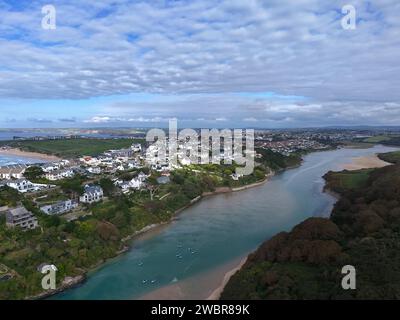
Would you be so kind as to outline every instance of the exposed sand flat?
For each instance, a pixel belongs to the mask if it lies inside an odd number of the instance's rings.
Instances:
[[[246,262],[247,261],[247,257],[245,258],[243,258],[239,265],[234,268],[225,274],[222,284],[216,289],[213,292],[207,299],[208,300],[219,300],[220,297],[225,287],[229,281],[232,276],[241,269]]]
[[[6,149],[0,149],[0,155],[17,156],[24,157],[41,160],[46,161],[57,161],[62,160],[56,156],[43,154],[40,153],[23,151],[19,149],[15,148],[8,148]]]
[[[353,158],[351,163],[342,165],[342,168],[348,170],[357,170],[371,168],[379,168],[391,165],[391,163],[386,162],[380,159],[379,159],[377,155],[371,155],[369,156]]]
[[[231,277],[234,274],[241,268],[248,257],[241,257],[209,271],[203,273],[175,283],[172,283],[150,292],[141,297],[140,300],[210,300],[217,300]]]

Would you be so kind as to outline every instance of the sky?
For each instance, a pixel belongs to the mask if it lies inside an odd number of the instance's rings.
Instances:
[[[146,1],[124,0],[45,0],[0,0],[0,128],[45,127],[158,127],[168,123],[169,119],[176,118],[179,125],[190,127],[237,127],[276,128],[361,125],[400,125],[400,0],[353,1],[287,0],[151,0]],[[42,6],[51,4],[56,10],[56,29],[42,28]],[[342,21],[348,12],[342,12],[343,5],[352,5],[356,11],[356,29],[343,28]]]

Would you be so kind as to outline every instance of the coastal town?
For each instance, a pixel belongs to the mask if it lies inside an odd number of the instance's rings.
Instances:
[[[112,257],[127,250],[126,240],[152,226],[170,221],[181,209],[191,205],[205,195],[236,190],[260,183],[276,171],[299,165],[304,154],[315,151],[323,151],[342,147],[352,143],[368,144],[369,138],[374,142],[380,139],[381,134],[356,130],[351,132],[334,130],[330,131],[281,131],[255,130],[254,149],[255,168],[251,175],[245,176],[236,173],[237,164],[232,159],[231,149],[219,146],[220,153],[211,156],[209,165],[191,161],[184,153],[185,141],[177,141],[178,162],[174,163],[169,157],[159,158],[159,145],[147,143],[142,139],[122,138],[111,139],[72,137],[66,138],[40,139],[20,138],[2,143],[0,152],[22,154],[26,152],[31,155],[44,144],[53,148],[55,152],[46,154],[38,153],[40,159],[36,162],[27,164],[17,163],[0,167],[0,237],[10,244],[0,252],[3,256],[1,267],[6,271],[0,274],[0,285],[7,286],[13,283],[34,283],[36,268],[47,262],[59,261],[57,267],[62,266],[61,289],[83,280],[86,271]],[[41,289],[34,285],[35,289],[11,290],[10,294],[21,297],[41,295]],[[79,147],[74,156],[64,156],[58,151],[66,147],[65,142],[70,147],[74,144]],[[22,261],[33,263],[33,269],[24,269],[24,276],[18,266]],[[48,243],[49,239],[56,244],[52,250]],[[12,237],[22,239],[18,244],[13,242]],[[397,133],[389,138],[397,142]],[[40,255],[31,256],[40,247]],[[124,147],[108,149],[108,145]],[[87,145],[95,149],[92,153]],[[29,239],[30,245],[23,244]],[[381,140],[388,141],[387,136]],[[226,158],[229,164],[223,163]]]
[[[95,156],[89,156],[83,155],[79,157],[34,164],[14,164],[0,167],[0,187],[8,187],[16,190],[20,193],[30,195],[34,200],[41,212],[47,215],[62,215],[74,211],[81,211],[81,205],[99,202],[105,200],[103,188],[97,183],[102,178],[110,179],[115,187],[123,194],[153,189],[151,185],[146,182],[150,176],[156,174],[156,184],[169,184],[171,172],[184,168],[189,169],[191,164],[187,158],[183,157],[183,152],[178,152],[179,160],[179,165],[172,165],[167,158],[162,162],[157,156],[158,148],[154,145],[147,145],[133,141],[128,148],[109,150]],[[363,130],[341,131],[337,130],[313,131],[302,130],[298,132],[288,131],[282,131],[258,130],[255,136],[255,148],[259,150],[266,150],[284,156],[288,156],[305,152],[326,150],[339,145],[345,141],[351,141],[370,138],[379,134]],[[86,183],[82,185],[82,193],[73,198],[54,202],[46,201],[47,195],[60,187],[56,182],[71,179],[78,175],[85,177]],[[6,212],[7,226],[12,227],[20,226],[23,230],[39,227],[37,218],[22,206],[14,208],[2,207],[0,212]],[[14,141],[42,141],[78,139],[83,137],[77,136],[55,136],[49,137],[35,136],[28,138],[15,137]],[[226,157],[222,149],[221,154],[211,159],[218,162],[222,164]],[[241,177],[233,173],[229,177],[237,182]],[[35,170],[34,181],[29,181],[29,173]],[[69,221],[76,219],[80,216],[72,214],[68,216]],[[124,179],[123,173],[135,173],[128,179]],[[262,154],[255,152],[255,159],[262,159]],[[183,141],[179,141],[178,150],[183,149]],[[0,150],[8,150],[12,147],[3,145]]]

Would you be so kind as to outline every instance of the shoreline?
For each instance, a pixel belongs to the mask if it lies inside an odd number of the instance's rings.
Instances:
[[[350,163],[341,164],[340,167],[344,170],[354,171],[355,170],[368,169],[386,167],[384,166],[392,165],[391,163],[384,161],[380,159],[379,158],[377,154],[374,154],[374,155],[352,158],[352,162]]]
[[[193,199],[186,205],[176,210],[173,214],[171,218],[165,221],[148,225],[121,240],[121,242],[127,244],[120,251],[116,252],[114,256],[99,262],[86,270],[81,274],[74,277],[65,277],[68,278],[73,278],[74,281],[70,281],[69,283],[64,283],[58,288],[50,292],[42,292],[34,296],[24,298],[33,300],[40,299],[44,299],[55,295],[83,284],[87,279],[87,275],[94,272],[108,262],[122,255],[130,250],[131,246],[126,242],[132,241],[137,237],[141,236],[158,228],[169,224],[176,220],[183,211],[205,198],[211,196],[228,193],[238,192],[259,186],[269,181],[269,178],[273,176],[276,172],[272,172],[268,174],[261,180],[245,186],[235,188],[227,187],[220,187],[215,189],[217,190],[210,192],[205,192],[201,195]],[[230,277],[230,275],[226,282],[216,289],[215,290],[221,289],[221,294],[223,289]],[[234,270],[238,271],[242,265],[239,266],[228,272],[229,273]],[[66,282],[66,279],[62,280]],[[245,258],[247,261],[247,256]]]
[[[0,148],[0,155],[22,157],[40,160],[52,162],[50,161],[58,161],[62,159],[58,157],[57,156],[44,154],[35,152],[24,151],[20,149],[16,148]]]
[[[232,276],[244,265],[247,260],[247,254],[238,257],[200,273],[181,280],[177,282],[172,282],[143,294],[135,299],[142,300],[181,300],[185,301],[196,300],[218,300],[224,288]]]
[[[222,293],[231,278],[244,266],[248,259],[248,256],[244,257],[237,266],[229,271],[225,273],[224,277],[220,286],[215,289],[212,293],[206,300],[219,300]]]
[[[137,237],[141,236],[155,230],[156,229],[167,225],[178,219],[178,216],[185,210],[208,196],[237,192],[260,186],[269,181],[270,177],[274,176],[278,172],[272,171],[268,174],[266,174],[262,180],[246,185],[238,187],[219,187],[215,190],[211,192],[205,192],[199,196],[193,199],[186,205],[176,210],[171,217],[171,218],[165,221],[148,225],[121,240],[122,242],[126,244],[123,249],[115,253],[115,256],[109,258],[98,262],[94,266],[87,269],[83,274],[76,276],[80,280],[67,284],[62,287],[50,292],[41,293],[29,299],[41,299],[46,298],[83,284],[87,279],[87,275],[95,271],[111,260],[117,258],[128,251],[129,251],[131,246],[126,242],[132,241]],[[207,298],[207,300],[217,300],[223,291],[230,278],[238,271],[240,270],[247,260],[247,256],[246,256],[233,268],[224,273],[222,282]],[[377,159],[387,165],[392,165],[381,160],[376,155],[361,157],[358,159]],[[301,163],[278,171],[279,172],[294,168],[301,166]],[[326,189],[322,191],[330,194],[337,199],[337,195],[332,194],[331,190]],[[347,164],[343,164],[340,166],[347,166]]]

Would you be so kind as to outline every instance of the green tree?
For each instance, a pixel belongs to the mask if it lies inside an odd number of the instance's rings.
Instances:
[[[44,173],[44,172],[41,167],[37,166],[31,166],[26,169],[24,173],[24,177],[28,179],[29,180],[36,180],[40,178]]]
[[[115,186],[111,180],[112,179],[107,178],[104,178],[100,179],[99,183],[104,192],[106,196],[111,196],[116,191],[116,187]]]

